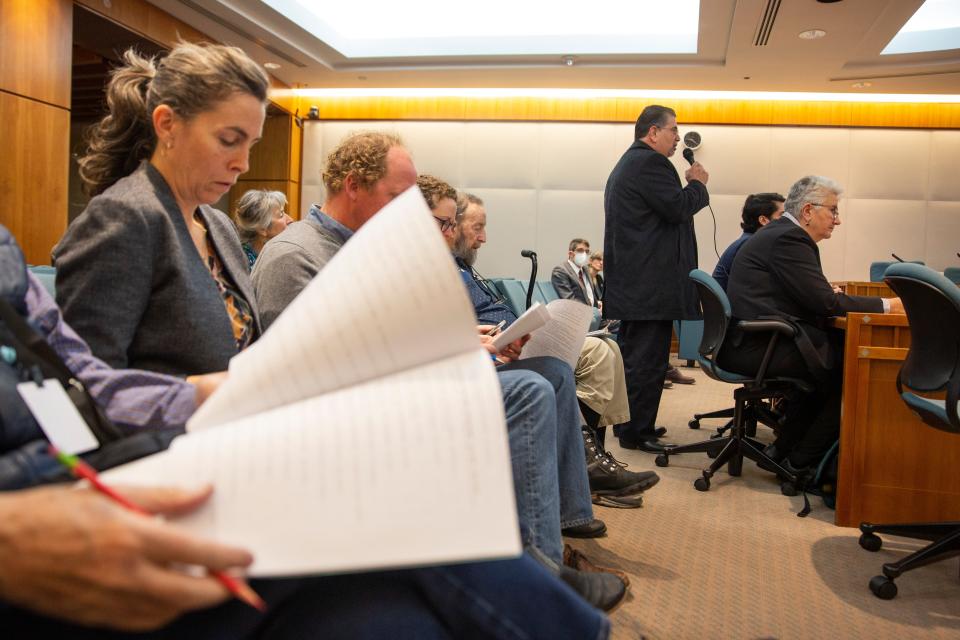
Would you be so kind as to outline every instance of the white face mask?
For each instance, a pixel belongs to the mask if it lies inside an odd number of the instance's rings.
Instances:
[[[573,261],[577,266],[581,268],[587,264],[589,257],[587,252],[576,252]]]

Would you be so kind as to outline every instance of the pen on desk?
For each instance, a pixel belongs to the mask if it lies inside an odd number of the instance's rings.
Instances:
[[[101,481],[96,470],[77,456],[61,452],[55,446],[49,445],[49,453],[70,471],[76,478],[86,480],[99,492],[129,510],[140,514],[149,516],[153,514],[132,502]],[[258,594],[246,583],[222,571],[209,571],[210,575],[220,582],[234,596],[250,606],[262,612],[266,611],[266,604]]]

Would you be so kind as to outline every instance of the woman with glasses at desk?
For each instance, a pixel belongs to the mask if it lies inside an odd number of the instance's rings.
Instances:
[[[775,443],[766,449],[769,456],[781,462],[788,471],[798,471],[802,479],[805,469],[813,468],[839,435],[842,364],[842,344],[826,331],[826,319],[849,312],[904,313],[899,299],[845,295],[836,291],[823,274],[817,243],[830,238],[835,228],[841,224],[838,202],[842,189],[835,181],[819,176],[805,176],[791,187],[782,217],[759,229],[738,253],[731,270],[727,291],[735,319],[719,356],[721,367],[751,376],[756,373],[764,356],[770,337],[768,333],[743,333],[736,326],[736,320],[754,320],[775,316],[792,321],[803,334],[798,340],[780,339],[771,358],[768,375],[806,379],[816,388],[809,396],[788,403],[786,420]],[[798,343],[811,346],[805,358]]]

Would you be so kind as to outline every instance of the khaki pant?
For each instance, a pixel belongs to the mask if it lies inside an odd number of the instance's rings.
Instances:
[[[576,391],[578,399],[599,415],[600,419],[598,426],[603,427],[629,422],[630,416],[622,356],[618,345],[615,340],[592,337],[586,337],[575,371]]]

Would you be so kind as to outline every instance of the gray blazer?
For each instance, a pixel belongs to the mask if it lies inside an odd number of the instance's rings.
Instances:
[[[160,173],[145,160],[139,168],[90,201],[86,209],[71,225],[52,253],[57,270],[55,295],[67,322],[87,341],[95,355],[117,368],[138,368],[177,375],[188,375],[224,370],[237,349],[230,320],[217,286],[195,247],[172,192]],[[225,214],[203,204],[199,209],[210,239],[228,277],[251,308],[254,318],[254,338],[260,335],[260,327],[255,300],[247,272],[247,262],[233,224]]]
[[[575,270],[570,266],[569,261],[566,260],[552,270],[551,282],[560,298],[576,300],[585,304],[590,305],[585,288],[585,286],[592,286],[589,280],[589,276],[585,272],[584,284],[581,286],[579,276]],[[596,307],[597,293],[594,289],[594,303],[592,306]]]

